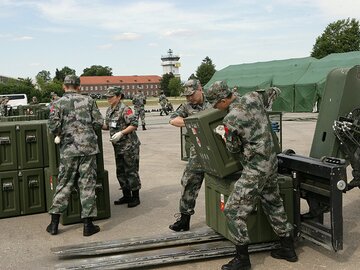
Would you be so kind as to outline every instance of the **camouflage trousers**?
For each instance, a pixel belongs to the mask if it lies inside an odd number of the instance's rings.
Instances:
[[[198,172],[190,171],[185,169],[185,170],[181,179],[181,184],[183,188],[180,200],[180,205],[179,209],[180,213],[188,214],[189,215],[193,215],[197,197],[201,187],[204,177],[204,172]]]
[[[80,195],[80,200],[82,208],[81,214],[81,218],[96,217],[97,213],[95,189],[97,175],[96,170],[97,166],[96,161],[96,155],[92,155],[88,156],[70,157],[61,159],[59,168],[58,183],[53,199],[52,205],[48,212],[51,214],[59,214],[63,212],[67,209],[71,192],[77,185]]]
[[[236,182],[225,206],[224,212],[227,218],[228,227],[230,235],[236,245],[241,245],[248,244],[250,241],[246,222],[249,215],[256,210],[257,203],[260,200],[263,209],[269,220],[270,224],[277,235],[281,237],[290,236],[292,229],[292,225],[287,221],[287,217],[279,189],[276,174],[270,175],[262,175],[251,170],[244,168],[240,179]]]
[[[139,146],[135,146],[123,152],[119,153],[115,150],[116,172],[117,178],[122,189],[127,189],[132,191],[135,190],[139,190],[141,187],[141,183],[139,175],[139,152],[140,150]]]
[[[145,111],[144,107],[135,107],[137,106],[134,107],[135,113],[135,114],[138,120],[140,117],[141,121],[141,125],[145,125],[146,124],[145,121]],[[140,121],[139,124],[140,126]]]

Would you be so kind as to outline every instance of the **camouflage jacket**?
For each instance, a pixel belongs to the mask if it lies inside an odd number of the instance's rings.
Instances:
[[[138,119],[135,115],[130,107],[121,102],[119,102],[114,108],[110,107],[106,110],[105,124],[109,127],[110,133],[110,137],[117,132],[122,130],[131,125],[132,126],[138,127]],[[139,146],[140,142],[135,130],[130,133],[123,136],[114,146],[116,153],[122,153],[131,148]]]
[[[139,107],[144,108],[144,106],[146,103],[146,96],[142,93],[137,93],[139,94],[135,94],[132,99],[132,104],[133,102],[134,107]]]
[[[259,173],[271,174],[277,171],[277,159],[274,142],[272,137],[270,123],[266,113],[265,107],[268,101],[268,92],[260,90],[262,91],[249,92],[241,97],[237,96],[230,105],[228,114],[224,117],[223,122],[225,130],[226,147],[230,152],[238,154],[241,162],[244,168],[246,167],[256,174]]]
[[[99,153],[99,149],[95,129],[100,129],[103,123],[103,119],[95,101],[90,97],[73,92],[66,92],[60,99],[53,103],[50,112],[48,123],[49,130],[55,135],[59,135],[61,139],[60,146],[60,155],[62,158],[80,156],[93,155]]]

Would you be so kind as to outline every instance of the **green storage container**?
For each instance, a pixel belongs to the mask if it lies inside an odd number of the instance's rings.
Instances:
[[[111,217],[110,202],[110,196],[108,175],[108,171],[105,170],[101,173],[98,172],[97,179],[96,191],[97,201],[97,206],[98,214],[96,219],[103,219]],[[81,206],[78,188],[73,188],[69,201],[69,204],[66,212],[62,214],[61,221],[62,224],[65,225],[82,222],[80,216],[81,210]],[[47,210],[48,211],[52,205],[52,201],[58,181],[57,174],[52,174],[49,168],[44,168],[45,180],[46,200]]]
[[[206,174],[205,179],[205,195],[206,217],[206,221],[207,225],[228,239],[232,240],[229,234],[225,216],[223,210],[229,196],[233,189],[235,183],[240,177],[240,173],[236,173],[225,178],[220,178]],[[260,200],[257,206],[257,211],[250,215],[247,222],[249,235],[252,244],[258,243],[274,241],[278,239],[276,235],[273,231],[262,209]],[[279,175],[279,181],[280,193],[283,199],[286,212],[287,213],[289,222],[294,223],[294,207],[293,184],[291,177],[283,175]]]
[[[31,169],[19,171],[19,180],[21,184],[20,186],[21,192],[20,199],[21,197],[21,214],[27,215],[28,214],[32,214],[45,212],[46,207],[44,189],[44,175],[43,168],[39,168],[35,169]]]
[[[0,218],[10,217],[17,216],[21,214],[20,199],[20,189],[18,177],[18,171],[2,171],[0,174]]]
[[[0,195],[0,218],[39,213],[45,212],[44,180],[44,173],[42,168],[37,168],[35,169],[21,170],[1,172],[0,173],[1,190]]]
[[[188,134],[195,147],[197,153],[200,157],[204,170],[208,173],[221,178],[243,169],[238,158],[226,150],[225,143],[224,143],[220,136],[216,135],[213,130],[219,125],[222,124],[222,120],[226,114],[226,112],[215,109],[207,109],[184,119]]]
[[[323,156],[342,157],[342,155],[339,150],[339,142],[334,134],[332,127],[335,119],[337,121],[340,117],[344,117],[356,108],[360,108],[360,66],[358,65],[351,68],[338,68],[331,71],[328,75],[326,80],[324,93],[323,95],[315,131],[310,152],[310,157],[317,158],[322,158]]]
[[[0,172],[5,171],[9,171],[16,170],[18,167],[17,154],[17,148],[16,137],[15,126],[13,123],[9,122],[2,122],[0,125]]]
[[[43,134],[42,129],[41,122],[37,121],[27,121],[23,122],[16,123],[15,127],[17,135],[18,153],[18,169],[42,168],[44,167],[43,144]]]

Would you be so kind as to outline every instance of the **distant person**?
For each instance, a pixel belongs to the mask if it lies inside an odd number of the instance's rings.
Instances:
[[[145,112],[146,96],[141,92],[143,91],[139,88],[138,87],[137,94],[134,95],[132,99],[132,104],[133,102],[136,117],[139,119],[139,117],[140,117],[142,125],[142,129],[145,130],[146,130],[145,116]]]
[[[80,94],[80,78],[75,75],[67,75],[64,80],[63,87],[65,93],[56,103],[55,101],[50,109],[50,114],[48,124],[50,132],[55,135],[55,143],[60,144],[60,162],[58,178],[58,184],[53,199],[52,205],[48,211],[51,216],[51,221],[46,230],[52,235],[57,235],[60,215],[67,209],[71,192],[74,185],[79,187],[81,207],[81,217],[84,223],[83,232],[83,236],[90,236],[100,231],[100,227],[92,223],[93,218],[97,216],[97,211],[95,190],[97,175],[96,169],[97,169],[96,155],[99,151],[97,136],[95,130],[101,128],[104,121],[95,101],[91,97]]]
[[[160,116],[162,116],[164,112],[167,116],[169,114],[168,111],[167,106],[166,106],[169,101],[168,100],[164,93],[165,92],[160,92],[159,99],[159,101],[161,108]]]
[[[32,105],[39,104],[38,100],[36,96],[33,96],[31,101],[32,102],[28,103]]]
[[[116,175],[123,193],[123,197],[113,202],[115,205],[128,204],[129,208],[135,207],[140,204],[139,191],[141,187],[141,183],[139,173],[139,164],[140,142],[136,132],[138,125],[138,119],[131,109],[122,102],[124,95],[122,89],[119,87],[109,87],[105,95],[110,106],[107,108],[103,129],[110,130],[110,140],[113,145],[115,155],[116,167]]]
[[[292,234],[293,227],[288,221],[279,189],[277,176],[278,166],[277,155],[271,131],[271,124],[265,111],[271,106],[273,100],[279,95],[280,89],[274,87],[264,90],[259,90],[240,96],[232,92],[224,81],[215,81],[205,92],[205,96],[214,108],[228,112],[223,121],[223,125],[219,125],[216,129],[223,139],[229,152],[234,153],[238,156],[243,168],[241,176],[235,184],[233,190],[228,198],[224,212],[227,219],[229,232],[236,246],[236,255],[229,263],[222,266],[221,270],[247,269],[251,268],[248,250],[249,239],[247,224],[247,217],[255,210],[259,199],[266,215],[274,231],[280,238],[280,248],[271,252],[271,256],[277,259],[282,259],[295,263],[298,259],[294,249]]]
[[[197,197],[204,178],[204,171],[202,167],[194,145],[190,142],[190,155],[181,180],[182,190],[179,205],[180,216],[175,223],[170,225],[169,228],[174,231],[188,231],[190,228],[190,218],[195,212],[194,210]],[[187,101],[178,107],[170,116],[170,124],[177,127],[185,127],[184,119],[192,115],[211,107],[210,103],[205,99],[201,85],[199,80],[192,79],[187,81],[184,85],[185,89],[182,95],[186,97]]]

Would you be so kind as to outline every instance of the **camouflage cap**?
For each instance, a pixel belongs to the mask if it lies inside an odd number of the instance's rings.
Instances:
[[[109,97],[118,96],[124,93],[123,92],[123,91],[121,87],[109,87],[107,90],[106,94],[104,94],[105,97]]]
[[[227,98],[232,92],[225,81],[216,81],[207,89],[204,91],[205,96],[209,103],[214,106],[216,103],[222,99]]]
[[[184,83],[184,93],[183,91],[182,96],[188,96],[194,94],[194,92],[198,89],[200,85],[200,81],[196,79],[191,79]]]
[[[67,85],[72,85],[79,86],[80,84],[80,78],[78,76],[74,75],[67,75],[64,80],[64,84]]]

